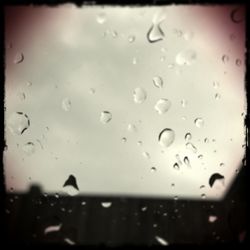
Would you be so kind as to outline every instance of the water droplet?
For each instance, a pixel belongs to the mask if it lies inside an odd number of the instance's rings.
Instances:
[[[128,124],[127,130],[132,133],[137,131],[137,129],[135,125],[133,124]]]
[[[103,111],[100,116],[100,122],[104,124],[106,124],[111,121],[112,117],[112,114],[108,111]]]
[[[63,186],[63,190],[68,194],[71,196],[74,196],[78,194],[79,192],[79,190],[76,179],[73,175],[70,175],[66,181],[65,182]]]
[[[159,144],[164,147],[169,147],[174,141],[175,137],[175,133],[172,129],[168,128],[164,128],[166,129],[163,129],[160,133],[158,137]]]
[[[180,198],[178,196],[174,196],[174,200],[178,200]]]
[[[216,221],[217,220],[217,216],[211,215],[210,215],[208,219],[209,222],[212,223]]]
[[[24,58],[24,57],[23,53],[16,53],[16,54],[14,58],[14,64],[18,64],[22,62],[23,62]]]
[[[161,62],[164,62],[166,60],[166,56],[161,56],[160,59]]]
[[[201,198],[204,199],[206,199],[206,194],[201,194]]]
[[[26,97],[25,93],[21,92],[17,94],[19,99],[22,101],[24,101]]]
[[[186,31],[183,36],[184,39],[188,41],[192,40],[193,36],[194,38],[194,33],[191,31]]]
[[[236,59],[236,64],[237,66],[241,66],[242,63],[240,59]]]
[[[223,63],[227,63],[229,60],[229,56],[227,55],[223,55],[222,58]]]
[[[28,116],[22,112],[16,112],[11,114],[8,120],[8,127],[11,133],[15,135],[19,135],[23,134],[25,130],[27,130],[30,125],[30,121]]]
[[[67,244],[71,245],[75,245],[76,243],[70,239],[69,238],[65,238],[64,240]]]
[[[209,183],[210,187],[214,187],[212,186],[214,185],[216,181],[220,180],[224,182],[224,176],[218,173],[215,173],[211,175],[209,179]]]
[[[213,86],[216,90],[218,88],[220,84],[219,83],[218,81],[214,81],[213,84]]]
[[[185,108],[187,105],[187,101],[184,99],[182,99],[181,102],[182,107]]]
[[[191,133],[186,133],[185,138],[186,141],[188,141],[192,139],[192,137]]]
[[[143,152],[142,154],[144,158],[149,159],[150,159],[150,154],[147,152]]]
[[[203,159],[203,155],[198,155],[198,159],[202,160]]]
[[[209,143],[209,139],[207,138],[205,138],[204,141],[205,143]]]
[[[167,112],[171,106],[171,102],[167,99],[162,98],[158,100],[154,107],[155,109],[158,113],[159,114],[161,115]]]
[[[175,170],[179,170],[180,168],[178,163],[174,163],[173,167]]]
[[[80,205],[85,206],[86,204],[86,202],[84,201],[80,203],[82,204]]]
[[[146,205],[145,207],[143,207],[142,206],[141,211],[146,211],[147,209]]]
[[[237,23],[239,23],[243,21],[242,13],[241,13],[239,8],[236,8],[232,10],[230,14],[230,19],[231,17],[232,22]]]
[[[46,227],[44,231],[44,234],[47,234],[52,232],[56,232],[60,230],[62,225],[63,224],[58,224],[60,225],[54,225]]]
[[[69,98],[64,98],[62,101],[62,107],[64,111],[69,111],[71,108],[71,102]]]
[[[201,189],[205,188],[205,185],[201,185],[200,188]]]
[[[171,187],[175,187],[175,184],[173,183],[172,182]]]
[[[147,40],[151,43],[153,43],[163,40],[165,35],[160,26],[161,22],[156,22],[158,23],[153,23],[150,28],[148,32],[147,33]]]
[[[135,40],[135,36],[134,35],[130,35],[128,38],[129,43],[133,43]]]
[[[187,142],[189,143],[186,143],[186,148],[194,153],[198,152],[197,151],[197,149],[191,142]]]
[[[26,87],[31,87],[32,86],[32,82],[28,81],[27,81],[26,85],[28,86]]]
[[[230,34],[229,39],[230,37],[231,42],[232,41],[236,39],[236,35],[234,34]]]
[[[99,24],[102,24],[106,22],[106,14],[103,12],[102,12],[98,14],[96,20]]]
[[[151,167],[151,172],[156,172],[157,169],[155,167]]]
[[[224,167],[226,165],[224,163],[220,163],[220,167]]]
[[[102,207],[107,208],[111,207],[112,203],[113,202],[103,202],[101,203]]]
[[[145,90],[143,88],[137,87],[139,88],[134,89],[133,94],[133,98],[135,103],[139,104],[143,103],[146,99],[147,98],[147,94]]]
[[[95,89],[94,88],[90,88],[89,91],[90,94],[95,94]]]
[[[215,99],[218,100],[221,98],[221,95],[218,93],[215,94]]]
[[[28,155],[32,155],[35,151],[35,146],[33,142],[29,142],[25,144],[24,145],[22,148],[23,151]]]
[[[153,79],[153,83],[155,87],[159,88],[163,88],[164,83],[162,78],[159,76],[155,76]]]
[[[204,126],[204,120],[201,118],[196,118],[194,121],[194,122],[196,126],[196,127],[200,128]]]
[[[176,154],[175,156],[179,165],[182,165],[182,162],[180,157],[179,154]]]
[[[178,65],[190,65],[194,63],[197,57],[196,52],[194,50],[188,49],[189,50],[184,50],[178,53],[176,56],[175,60]]]
[[[186,156],[185,156],[183,161],[184,161],[185,164],[190,167],[190,162],[188,157]]]
[[[138,146],[142,146],[142,141],[138,141],[137,144]]]
[[[122,143],[126,143],[127,142],[127,138],[125,137],[122,138]]]
[[[165,246],[168,245],[168,242],[164,239],[158,236],[155,237],[155,238],[160,244]]]
[[[112,31],[112,36],[113,38],[117,38],[118,36],[118,35],[117,31],[112,30],[114,31]]]
[[[137,58],[135,57],[134,56],[132,62],[135,66],[137,63]]]

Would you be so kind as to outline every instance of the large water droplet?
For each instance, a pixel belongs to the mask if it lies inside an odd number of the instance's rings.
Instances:
[[[185,138],[186,141],[188,141],[192,139],[192,137],[191,133],[186,133]]]
[[[155,76],[153,79],[153,83],[155,87],[160,88],[162,88],[164,83],[163,84],[163,79],[159,76]]]
[[[21,92],[17,94],[18,98],[22,101],[24,101],[26,97],[25,93]]]
[[[143,152],[142,154],[144,158],[149,159],[150,159],[150,154],[147,152]]]
[[[14,64],[18,64],[22,62],[23,62],[24,58],[24,57],[23,53],[17,53],[14,58]]]
[[[201,118],[196,118],[194,121],[194,122],[196,126],[196,127],[200,128],[204,126],[204,120]]]
[[[25,130],[27,130],[30,125],[30,121],[28,116],[22,112],[14,112],[16,113],[12,113],[9,118],[7,123],[8,125],[8,127],[11,133],[15,135],[19,135],[23,134]]]
[[[137,144],[138,146],[142,146],[142,141],[138,141]]]
[[[157,169],[155,167],[151,167],[151,172],[156,172]]]
[[[168,245],[168,242],[164,239],[158,236],[155,237],[155,238],[160,244],[165,246]]]
[[[120,140],[122,140],[122,143],[126,143],[127,142],[127,138],[125,137],[124,137]]]
[[[175,156],[179,165],[182,165],[182,162],[180,157],[179,154],[176,154]]]
[[[113,202],[102,202],[101,204],[104,208],[108,208],[111,207],[112,203]]]
[[[154,107],[155,109],[158,113],[159,114],[161,115],[167,112],[171,106],[171,102],[167,99],[162,98],[158,100]]]
[[[161,22],[157,22],[159,23],[153,23],[150,28],[148,32],[147,33],[147,40],[151,43],[153,43],[163,40],[165,35],[160,26]]]
[[[78,194],[79,192],[79,190],[76,179],[73,175],[70,175],[66,181],[65,182],[63,186],[63,190],[68,194],[71,196],[74,196]]]
[[[189,49],[181,51],[177,54],[175,60],[178,65],[190,65],[194,63],[197,57],[196,52],[193,50]]]
[[[209,183],[210,187],[214,187],[212,186],[216,183],[214,182],[220,181],[224,182],[224,176],[218,173],[215,173],[211,175],[209,179]]]
[[[184,99],[182,99],[181,102],[182,107],[185,108],[187,105],[187,101]]]
[[[24,145],[22,149],[27,155],[30,155],[34,153],[35,151],[35,146],[33,142],[29,142],[25,144]]]
[[[137,63],[137,58],[135,57],[134,56],[132,62],[135,66]]]
[[[201,194],[201,198],[204,199],[206,199],[206,194]]]
[[[169,147],[174,141],[175,137],[175,133],[172,129],[168,128],[166,128],[162,130],[159,135],[158,140],[160,145],[164,147]]]
[[[70,99],[66,97],[66,99],[65,97],[62,101],[62,107],[64,111],[69,111],[71,108],[71,103]]]
[[[100,116],[100,122],[103,122],[101,123],[106,124],[111,121],[112,117],[112,114],[108,111],[103,111]]]
[[[218,93],[215,94],[215,99],[218,100],[221,98],[221,95]]]
[[[186,148],[194,153],[198,152],[197,151],[197,149],[191,142],[187,142],[189,143],[186,143]]]
[[[218,81],[214,81],[213,84],[213,86],[216,90],[218,88],[220,84],[219,83]]]
[[[98,14],[96,20],[99,24],[102,24],[106,22],[106,14],[103,12],[102,12]]]
[[[186,31],[183,36],[184,39],[188,41],[192,40],[193,36],[194,38],[194,33],[191,31]]]
[[[175,170],[179,170],[180,168],[178,163],[174,163],[173,167]]]
[[[133,94],[134,102],[139,104],[143,103],[146,99],[147,98],[147,94],[145,90],[143,88],[137,87],[139,88],[134,89]]]
[[[242,13],[239,8],[236,8],[232,10],[230,14],[230,19],[231,17],[232,22],[237,23],[239,23],[243,21]]]
[[[64,240],[67,244],[71,245],[75,245],[76,243],[72,240],[68,238],[64,238]]]

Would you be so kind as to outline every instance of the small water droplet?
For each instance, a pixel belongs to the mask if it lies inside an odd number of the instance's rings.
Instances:
[[[137,131],[137,129],[135,125],[133,124],[128,124],[127,130],[132,133]]]
[[[147,152],[143,152],[142,154],[144,158],[149,159],[150,159],[150,154]]]
[[[133,43],[135,40],[135,36],[134,35],[130,35],[128,38],[129,43]]]
[[[224,167],[226,165],[224,163],[220,163],[220,167]]]
[[[181,102],[182,107],[185,108],[187,105],[187,101],[184,99],[182,99]]]
[[[145,207],[143,207],[142,206],[141,211],[146,211],[147,209],[146,205]]]
[[[192,137],[191,133],[186,133],[185,136],[185,140],[188,141],[192,139]]]
[[[137,58],[135,57],[134,56],[132,62],[135,66],[137,63]]]
[[[218,173],[215,173],[211,175],[209,179],[209,183],[210,187],[213,187],[215,183],[216,182],[221,181],[224,186],[224,181],[225,177],[222,175]]]
[[[201,198],[204,199],[206,199],[206,194],[201,194]]]
[[[215,99],[218,100],[221,98],[221,95],[218,93],[215,94]]]
[[[85,206],[86,204],[85,200],[84,202],[83,200],[81,203],[82,206]]]
[[[175,187],[175,184],[173,183],[172,182],[171,187]]]
[[[27,81],[26,85],[28,86],[26,87],[31,87],[32,86],[32,82],[28,81]]]
[[[147,98],[147,94],[145,90],[143,88],[137,87],[139,88],[134,89],[133,94],[133,98],[135,103],[139,104],[143,103],[146,99]]]
[[[218,88],[220,84],[219,83],[218,81],[214,81],[213,84],[213,86],[216,90]]]
[[[205,185],[201,185],[200,188],[201,189],[205,188]]]
[[[55,198],[59,199],[57,198],[59,198],[59,194],[57,192],[55,195]]]
[[[211,215],[210,215],[208,219],[209,222],[211,223],[215,222],[218,218],[217,216]]]
[[[178,200],[180,198],[178,196],[174,196],[174,200]]]
[[[24,57],[23,53],[18,53],[20,52],[16,53],[15,57],[14,58],[14,64],[18,64],[22,62],[23,62],[24,58]]]
[[[235,62],[237,66],[241,66],[242,63],[240,59],[236,59],[236,62]]]
[[[186,143],[186,148],[194,153],[198,152],[197,151],[197,149],[191,142],[187,142],[189,143]]]
[[[175,170],[179,170],[180,168],[178,163],[174,163],[173,167]]]
[[[94,88],[90,88],[89,91],[90,94],[95,94],[95,89]]]
[[[158,100],[154,107],[155,109],[158,113],[159,114],[161,115],[166,113],[170,108],[171,106],[171,102],[167,99],[162,98]]]
[[[153,224],[153,226],[155,229],[158,225],[157,224]]]
[[[29,142],[25,144],[24,145],[22,148],[23,151],[28,155],[32,155],[35,151],[35,144],[33,142]]]
[[[204,141],[205,143],[209,143],[209,139],[207,138],[205,138]]]
[[[187,41],[189,41],[193,39],[194,35],[195,34],[191,31],[186,31],[183,36],[183,38]]]
[[[178,65],[186,65],[190,66],[191,65],[196,61],[197,57],[196,52],[193,50],[189,49],[181,51],[177,54],[175,60]]]
[[[222,57],[222,59],[223,63],[227,63],[229,60],[229,56],[224,54]]]
[[[98,14],[96,20],[99,24],[102,24],[106,22],[106,14],[103,12],[102,12]]]
[[[21,92],[17,94],[19,99],[22,101],[24,101],[26,97],[25,93]]]
[[[114,31],[112,31],[112,36],[113,38],[117,38],[118,36],[118,35],[117,31],[112,30]]]
[[[166,56],[161,56],[160,59],[161,62],[164,62],[166,60]]]
[[[126,143],[127,142],[127,138],[125,137],[122,138],[122,143]]]
[[[111,207],[112,203],[113,202],[103,202],[101,203],[102,207],[107,208]]]
[[[153,43],[163,40],[165,35],[160,26],[161,22],[157,22],[159,23],[153,23],[149,29],[149,31],[147,33],[147,40],[151,43]]]
[[[10,131],[13,135],[21,135],[25,132],[24,131],[28,129],[30,125],[30,121],[28,116],[22,112],[16,112],[11,114],[8,120],[8,127]]]
[[[166,129],[163,129],[160,133],[158,137],[159,144],[163,147],[168,147],[174,142],[175,138],[175,133],[172,129],[168,128],[164,128]]]
[[[198,159],[202,160],[203,159],[203,155],[198,155]]]
[[[190,167],[190,162],[188,157],[186,156],[185,156],[183,161],[184,161],[185,164]]]
[[[200,128],[204,126],[204,120],[201,118],[196,118],[194,121],[194,122],[196,126],[196,127]]]
[[[65,192],[71,196],[74,196],[78,194],[79,192],[79,190],[76,179],[73,175],[70,175],[66,181],[65,182],[63,186],[63,188],[64,192]]]
[[[159,88],[163,88],[164,83],[162,78],[159,76],[155,76],[153,79],[153,83],[155,87]]]
[[[71,103],[70,99],[66,97],[66,99],[65,97],[62,101],[62,106],[63,110],[67,112],[68,111],[71,109]]]
[[[138,146],[142,146],[142,141],[138,141],[137,144]]]
[[[64,238],[64,242],[65,242],[70,245],[75,245],[76,243],[70,239],[68,238]]]
[[[104,124],[106,124],[111,121],[112,117],[112,114],[108,111],[105,111],[101,112],[100,118],[100,122]]]
[[[151,172],[156,172],[157,169],[155,167],[151,167]]]

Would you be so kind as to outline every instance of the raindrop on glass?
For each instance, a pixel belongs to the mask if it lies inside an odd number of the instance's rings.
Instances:
[[[17,53],[14,58],[14,64],[18,64],[22,62],[23,62],[24,58],[24,57],[23,53]]]
[[[137,87],[139,88],[134,89],[133,94],[133,98],[135,103],[139,104],[143,103],[146,99],[147,98],[147,94],[145,90],[143,88]]]
[[[24,154],[31,155],[35,152],[35,146],[33,142],[29,142],[25,144],[24,145],[22,148],[22,150],[26,153]]]
[[[201,198],[204,199],[206,199],[206,194],[201,194]]]
[[[124,137],[120,140],[122,140],[122,143],[126,143],[127,142],[127,138],[125,137]]]
[[[128,124],[127,129],[128,131],[132,133],[132,132],[136,132],[137,130],[136,126],[133,124]]]
[[[134,35],[130,35],[128,38],[129,43],[133,43],[135,40],[135,36]]]
[[[137,58],[135,57],[134,56],[132,62],[135,66],[137,63]]]
[[[196,126],[196,127],[200,128],[204,126],[204,120],[201,118],[196,118],[194,121],[194,122]]]
[[[215,94],[215,99],[218,100],[221,98],[221,95],[218,93]]]
[[[200,188],[201,189],[205,188],[205,185],[201,185]]]
[[[241,66],[242,63],[240,59],[236,59],[236,64],[237,66]]]
[[[113,202],[103,202],[101,203],[102,207],[107,208],[111,207],[112,203]]]
[[[155,167],[151,167],[151,172],[156,172],[156,168]]]
[[[189,143],[186,143],[186,148],[194,153],[198,152],[197,151],[197,149],[191,142],[187,142]]]
[[[188,166],[190,166],[190,162],[188,157],[186,156],[185,155],[183,162],[184,160],[184,163]]]
[[[112,117],[112,114],[108,111],[105,111],[101,112],[100,118],[100,122],[104,124],[106,124],[111,121]]]
[[[153,83],[155,87],[160,88],[162,88],[164,83],[163,84],[163,79],[159,76],[155,76],[153,79]]]
[[[70,175],[66,181],[65,182],[63,186],[63,188],[64,192],[65,192],[71,196],[74,196],[78,194],[79,192],[79,190],[76,179],[73,175]]]
[[[198,159],[202,160],[203,159],[203,155],[198,155]]]
[[[210,187],[213,187],[214,184],[219,181],[223,181],[222,182],[224,185],[224,181],[225,177],[222,175],[218,173],[215,173],[211,175],[209,179],[209,183]]]
[[[163,129],[160,133],[158,137],[159,144],[163,147],[168,147],[174,142],[175,138],[175,133],[172,129],[168,128],[164,128],[166,129]]]
[[[99,24],[102,24],[106,22],[106,14],[103,12],[102,12],[98,14],[96,20]]]
[[[167,99],[162,98],[158,100],[154,107],[154,108],[158,113],[159,114],[161,115],[167,112],[171,106],[171,102]]]
[[[143,152],[142,154],[144,158],[149,159],[150,159],[150,154],[147,152]]]
[[[71,108],[71,102],[69,98],[64,98],[62,102],[62,107],[64,111],[69,111]]]
[[[60,230],[62,225],[63,224],[58,224],[60,225],[52,225],[45,228],[44,233],[45,235],[52,232],[56,232]]]
[[[21,135],[23,134],[25,130],[27,130],[30,125],[30,121],[28,116],[22,112],[14,112],[16,113],[12,113],[9,118],[7,123],[8,125],[8,127],[11,133],[15,135]]]
[[[70,239],[68,238],[64,238],[64,240],[67,244],[71,245],[75,245],[76,243]]]
[[[173,167],[175,170],[179,170],[180,168],[178,163],[174,163]]]
[[[192,137],[191,133],[186,133],[185,135],[185,139],[186,141],[190,141],[192,138]]]
[[[82,204],[80,205],[85,206],[86,204],[86,202],[84,201],[80,203]]]
[[[222,58],[223,63],[227,63],[229,60],[229,56],[227,55],[223,55]]]
[[[188,49],[189,50],[184,50],[178,53],[176,56],[175,60],[178,65],[190,65],[194,63],[196,61],[197,57],[196,52],[194,50]]]
[[[149,29],[147,33],[147,40],[151,43],[153,43],[163,40],[165,35],[160,26],[160,22],[156,23],[153,23]]]

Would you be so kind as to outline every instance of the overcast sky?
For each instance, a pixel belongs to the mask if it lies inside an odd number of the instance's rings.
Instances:
[[[244,86],[245,67],[244,62],[244,21],[242,8],[233,12],[233,21],[230,15],[236,6],[195,6],[175,5],[159,7],[86,7],[78,8],[72,5],[64,5],[57,7],[24,7],[34,16],[44,15],[38,22],[26,21],[17,37],[14,32],[6,32],[5,107],[6,126],[5,133],[8,149],[5,153],[4,162],[7,189],[13,188],[18,191],[26,191],[32,183],[39,183],[46,192],[63,192],[62,186],[70,174],[75,175],[81,194],[104,194],[172,197],[176,195],[187,198],[200,198],[203,193],[210,199],[221,198],[236,176],[235,172],[241,163],[245,150],[242,146],[245,142],[244,115],[246,101]],[[13,133],[13,126],[20,126],[16,120],[14,112],[22,112],[27,115],[31,125],[20,135]],[[167,128],[174,131],[173,142],[167,148],[160,144],[158,138],[161,131]],[[224,184],[211,188],[208,183],[209,178],[214,172],[225,176]],[[160,98],[168,99],[168,110],[161,115],[154,107]],[[191,142],[197,150],[186,148],[185,133],[191,133]],[[155,76],[162,79],[162,88],[154,85]],[[178,161],[176,154],[180,156],[179,170],[173,167]],[[197,117],[202,119],[201,126],[194,124]],[[189,159],[190,165],[184,163],[184,156]],[[35,147],[24,146],[31,141]],[[133,96],[137,88],[137,97]],[[205,188],[199,189],[202,184]],[[19,25],[14,23],[8,25]]]

